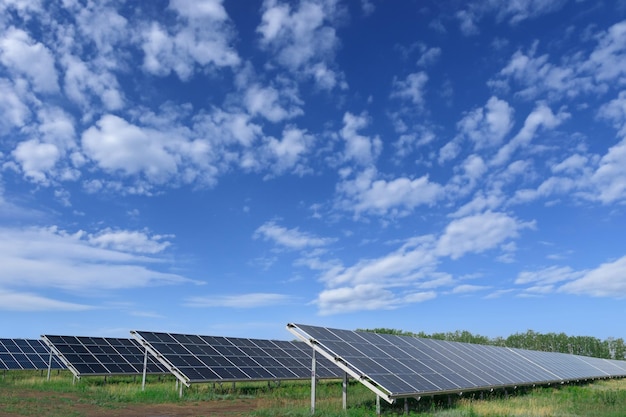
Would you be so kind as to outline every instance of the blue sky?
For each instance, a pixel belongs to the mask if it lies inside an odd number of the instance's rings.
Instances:
[[[290,339],[284,325],[291,322],[350,329],[384,327],[427,333],[462,330],[493,337],[529,330],[607,337],[625,337],[623,323],[626,287],[626,7],[623,1],[560,0],[478,1],[274,0],[258,1],[180,0],[144,2],[1,0],[0,13],[0,337],[37,337],[41,334],[128,336],[131,329],[266,338]]]

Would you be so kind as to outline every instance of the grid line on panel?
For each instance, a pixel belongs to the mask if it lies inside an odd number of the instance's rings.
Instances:
[[[0,369],[7,370],[41,370],[48,369],[50,364],[51,369],[62,369],[66,367],[57,359],[53,356],[50,363],[50,351],[43,341],[36,339],[18,339],[0,338]]]
[[[45,335],[41,337],[44,341],[61,361],[78,377],[90,375],[137,375],[143,373],[145,350],[133,339],[97,337]],[[146,372],[150,374],[167,374],[168,370],[149,357],[146,366]]]
[[[255,380],[293,380],[310,378],[311,374],[310,365],[312,357],[311,349],[301,342],[295,342],[214,336],[162,333],[143,331],[132,331],[133,336],[164,364],[171,372],[187,385],[192,383]],[[322,362],[322,378],[340,378],[340,370],[330,362]]]
[[[622,361],[584,357],[553,352],[543,352],[403,336],[352,331],[289,323],[287,329],[369,388],[390,402],[397,398],[430,394],[439,394],[508,387],[611,377],[626,377],[626,362]]]

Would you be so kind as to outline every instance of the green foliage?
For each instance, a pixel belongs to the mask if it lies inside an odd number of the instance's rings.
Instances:
[[[516,348],[572,354],[593,357],[622,360],[626,359],[626,344],[622,338],[609,338],[604,341],[590,336],[569,336],[564,333],[548,333],[544,334],[529,330],[524,333],[516,333],[504,338],[500,337],[492,338],[480,335],[475,335],[468,331],[460,330],[453,332],[427,334],[423,332],[416,333],[402,330],[383,328],[359,329],[357,330],[377,333],[426,338],[441,340]]]
[[[280,383],[254,382],[231,384],[198,384],[186,389],[183,398],[179,398],[173,377],[148,378],[145,392],[141,390],[141,380],[127,377],[107,378],[106,383],[102,377],[85,378],[73,385],[70,372],[61,372],[48,381],[38,372],[15,371],[6,373],[0,381],[0,415],[51,417],[80,417],[85,415],[76,410],[77,405],[100,411],[98,415],[108,414],[108,410],[118,410],[129,404],[134,405],[168,403],[185,404],[210,401],[234,401],[254,398],[259,405],[256,410],[246,415],[253,417],[310,417],[310,381],[293,381]],[[610,379],[582,385],[565,385],[556,387],[509,390],[506,395],[500,390],[485,394],[482,400],[479,392],[460,395],[426,397],[419,400],[408,399],[409,415],[419,417],[500,417],[504,416],[527,417],[581,417],[585,416],[604,417],[622,417],[626,415],[626,379]],[[316,417],[362,417],[374,415],[376,395],[356,381],[350,380],[348,388],[348,410],[344,413],[341,402],[341,381],[319,381],[317,388]],[[404,413],[404,400],[398,400],[396,404],[381,403],[382,415],[388,417],[401,417]]]

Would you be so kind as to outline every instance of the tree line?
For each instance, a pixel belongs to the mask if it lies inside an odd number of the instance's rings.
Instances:
[[[569,336],[564,333],[541,333],[529,330],[524,333],[515,333],[505,338],[501,337],[491,338],[466,331],[445,332],[428,334],[422,331],[418,333],[387,328],[376,328],[372,329],[357,329],[357,331],[365,331],[377,333],[407,336],[459,342],[543,351],[564,353],[601,358],[622,360],[626,359],[626,345],[623,339],[610,337],[604,340],[589,336]]]

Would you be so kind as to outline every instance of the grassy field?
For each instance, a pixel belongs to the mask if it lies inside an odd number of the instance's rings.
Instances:
[[[258,382],[216,385],[200,384],[185,389],[183,399],[179,398],[174,379],[169,376],[158,378],[153,376],[148,379],[145,392],[141,390],[141,378],[121,377],[109,377],[106,381],[101,377],[85,378],[73,385],[71,374],[65,372],[55,373],[49,382],[41,372],[11,371],[0,376],[0,416],[74,417],[155,415],[180,416],[230,416],[271,417],[281,416],[302,417],[310,415],[310,385],[307,381],[274,383]],[[612,379],[581,385],[569,385],[509,391],[506,395],[503,391],[494,392],[479,399],[478,393],[409,400],[410,416],[463,417],[576,417],[580,416],[607,417],[626,417],[626,380]],[[323,381],[318,384],[316,410],[316,415],[332,417],[352,417],[371,416],[375,414],[375,395],[353,380],[349,384],[348,413],[342,411],[341,381]],[[394,406],[381,402],[383,414],[389,417],[404,414],[404,400],[399,400]]]

